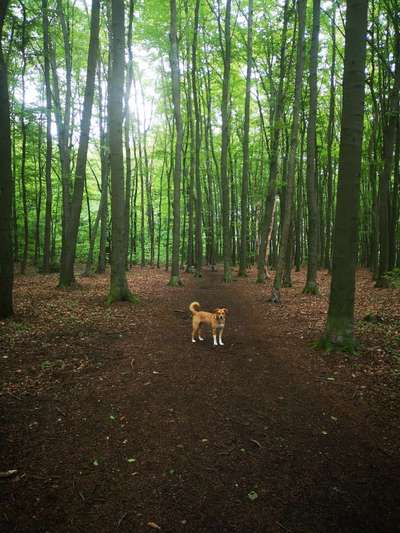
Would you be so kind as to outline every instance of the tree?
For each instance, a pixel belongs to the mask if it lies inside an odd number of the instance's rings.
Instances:
[[[195,256],[195,276],[201,277],[202,263],[202,208],[200,168],[201,130],[200,104],[197,85],[197,41],[199,21],[200,0],[196,0],[195,9],[192,48],[192,85],[195,119],[195,141],[194,156],[195,178]]]
[[[355,275],[358,240],[358,213],[360,190],[361,154],[363,131],[366,43],[368,0],[347,0],[343,87],[343,105],[342,110],[337,201],[333,245],[333,256],[331,290],[326,328],[323,343],[352,349],[354,345],[353,331],[355,286]]]
[[[124,183],[124,170],[122,129],[123,117],[123,93],[124,89],[125,47],[124,0],[112,0],[111,9],[111,69],[109,79],[109,96],[108,103],[109,125],[109,141],[111,176],[111,190],[112,194],[111,203],[112,227],[111,276],[108,303],[116,301],[125,301],[136,302],[137,298],[129,291],[126,274],[125,237],[124,210],[125,206]]]
[[[100,0],[92,0],[92,7],[90,39],[88,54],[86,83],[80,131],[80,136],[76,164],[74,188],[72,198],[67,200],[70,205],[68,217],[65,220],[65,226],[64,228],[65,238],[61,262],[59,287],[69,287],[74,281],[74,268],[76,248],[83,195],[86,173],[87,156],[89,141],[89,135],[93,101],[97,59],[98,59],[99,35]]]
[[[249,0],[248,7],[247,61],[246,84],[244,121],[243,132],[243,155],[242,178],[241,211],[241,230],[239,268],[239,276],[245,276],[247,267],[247,248],[248,244],[247,240],[248,230],[248,200],[249,178],[249,137],[250,115],[250,103],[251,75],[253,59],[253,0]]]
[[[309,111],[307,134],[307,173],[306,177],[307,187],[308,211],[308,249],[307,278],[303,293],[315,294],[319,293],[317,281],[318,259],[319,219],[317,191],[316,152],[316,132],[317,110],[317,78],[318,56],[318,49],[320,25],[320,0],[313,0],[313,19],[312,36],[310,52],[310,62],[309,85],[310,98]]]
[[[10,116],[8,86],[7,69],[2,46],[3,30],[8,4],[8,0],[6,0],[0,3],[0,159],[2,162],[0,168],[0,318],[6,318],[12,315],[13,311],[13,257],[12,234],[12,194],[13,182],[11,162],[11,139]]]
[[[179,57],[177,30],[177,17],[176,0],[170,0],[170,57],[172,90],[172,94],[176,133],[175,153],[174,176],[173,212],[172,249],[171,274],[169,284],[171,286],[177,286],[182,284],[180,279],[179,268],[180,225],[180,194],[181,172],[182,148],[182,140],[183,136],[182,125],[180,95],[180,80]]]
[[[280,59],[278,88],[275,95],[275,104],[271,121],[272,125],[271,145],[269,163],[269,179],[263,213],[260,225],[260,240],[257,265],[257,283],[264,283],[267,276],[266,270],[268,266],[268,251],[270,244],[273,228],[276,199],[276,195],[278,172],[278,154],[280,135],[282,127],[282,119],[284,111],[284,85],[286,61],[287,36],[289,12],[289,0],[286,0],[283,10],[283,22],[280,49]]]
[[[52,110],[51,85],[50,77],[49,46],[49,31],[48,8],[48,0],[42,0],[42,10],[44,65],[44,75],[46,99],[46,150],[45,169],[46,191],[46,201],[45,222],[44,239],[43,262],[42,270],[45,274],[50,272],[51,234],[52,204],[52,183],[51,176],[52,154],[52,137],[51,132]]]
[[[230,108],[229,103],[230,89],[231,51],[231,0],[227,0],[226,5],[224,29],[223,66],[223,84],[221,108],[222,122],[221,157],[221,169],[220,173],[221,187],[222,213],[223,239],[224,281],[229,283],[232,279],[231,264],[231,237],[230,214],[230,195],[228,171],[228,156],[230,133]]]
[[[306,10],[306,0],[297,0],[298,22],[297,53],[294,103],[293,104],[293,118],[291,130],[287,172],[285,197],[280,248],[277,266],[274,279],[273,290],[278,291],[277,296],[277,300],[279,300],[279,291],[281,287],[285,264],[286,256],[289,250],[290,232],[292,216],[293,193],[296,162],[296,154],[298,142],[298,136],[300,121],[300,114],[302,85],[304,66],[304,41]]]

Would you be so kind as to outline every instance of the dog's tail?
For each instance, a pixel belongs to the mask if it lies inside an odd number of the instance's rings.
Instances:
[[[194,314],[198,312],[200,308],[200,303],[195,301],[190,304],[189,309],[190,310],[192,314]]]

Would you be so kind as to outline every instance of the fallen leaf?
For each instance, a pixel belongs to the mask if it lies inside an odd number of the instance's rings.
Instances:
[[[258,494],[254,491],[250,491],[247,496],[248,496],[248,497],[251,501],[255,501],[258,497]]]
[[[157,524],[154,522],[151,521],[147,523],[148,527],[159,530],[161,530],[161,527]]]

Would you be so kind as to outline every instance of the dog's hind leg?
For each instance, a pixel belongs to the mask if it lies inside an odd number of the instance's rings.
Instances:
[[[200,341],[204,341],[204,339],[201,334],[201,325],[200,325],[197,331],[198,337],[198,338]]]
[[[192,327],[192,343],[195,343],[196,341],[195,336],[198,330],[194,324]]]

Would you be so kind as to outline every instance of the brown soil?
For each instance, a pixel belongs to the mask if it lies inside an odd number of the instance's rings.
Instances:
[[[167,272],[136,269],[129,274],[131,288],[141,296],[140,305],[118,304],[107,309],[104,302],[109,277],[83,278],[78,289],[68,292],[55,290],[56,277],[33,276],[16,279],[16,320],[0,323],[2,387],[0,470],[18,469],[17,475],[1,480],[0,530],[19,532],[137,532],[159,530],[166,532],[400,532],[399,375],[400,317],[399,290],[373,288],[367,272],[358,273],[357,328],[362,347],[359,356],[317,353],[312,346],[322,333],[326,313],[329,277],[320,273],[321,297],[303,295],[304,273],[294,274],[294,288],[284,290],[282,305],[268,303],[270,288],[254,284],[254,274],[225,286],[220,273],[206,273],[200,281],[184,274],[184,288],[166,288]],[[209,332],[204,343],[191,344],[189,302],[197,299],[205,310],[223,306],[230,308],[223,347],[213,348]]]

